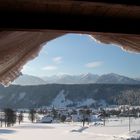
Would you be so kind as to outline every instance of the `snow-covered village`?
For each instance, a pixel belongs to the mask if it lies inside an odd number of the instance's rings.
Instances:
[[[39,139],[44,140],[47,138],[54,140],[59,139],[69,139],[69,140],[73,139],[88,140],[92,139],[99,140],[140,140],[140,106],[135,106],[123,105],[121,106],[112,106],[97,108],[97,109],[86,106],[77,108],[69,108],[63,107],[59,108],[53,107],[46,107],[30,109],[16,109],[18,110],[6,109],[0,112],[0,118],[1,124],[0,133],[0,140],[22,140],[26,139],[37,140]]]

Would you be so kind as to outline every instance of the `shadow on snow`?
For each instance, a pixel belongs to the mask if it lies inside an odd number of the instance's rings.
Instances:
[[[11,134],[17,132],[14,130],[2,129],[0,129],[0,134]],[[4,140],[2,139],[0,139],[0,140]]]
[[[71,130],[71,132],[77,132],[81,133],[82,132],[89,127],[82,127],[79,129],[75,130]]]

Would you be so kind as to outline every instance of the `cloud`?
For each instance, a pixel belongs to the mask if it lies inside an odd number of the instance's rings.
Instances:
[[[58,68],[55,66],[50,65],[43,67],[42,70],[48,70],[49,71],[56,70]]]
[[[101,61],[92,61],[94,62],[90,62],[85,65],[86,67],[91,68],[95,68],[101,66],[103,62]]]
[[[54,57],[53,59],[53,63],[54,61],[57,65],[58,64],[62,62],[62,57],[58,56],[59,57]]]

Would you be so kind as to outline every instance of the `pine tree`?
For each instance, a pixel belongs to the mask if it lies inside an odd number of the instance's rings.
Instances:
[[[33,109],[31,109],[29,113],[29,117],[28,115],[30,121],[33,123],[35,121],[36,117],[36,111]]]
[[[5,119],[5,126],[8,127],[13,126],[16,122],[16,115],[15,111],[9,108],[5,108],[7,109],[4,109]]]

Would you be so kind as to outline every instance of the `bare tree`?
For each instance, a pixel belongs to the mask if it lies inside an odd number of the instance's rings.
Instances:
[[[4,120],[5,116],[4,112],[0,112],[0,125],[2,128],[3,123],[5,119]]]
[[[83,127],[85,126],[85,122],[88,122],[89,125],[89,121],[91,120],[89,120],[91,112],[91,110],[87,108],[85,109],[83,109],[79,110],[80,114],[82,115],[82,119]]]
[[[23,112],[20,112],[17,117],[19,124],[23,121],[24,115],[23,117]]]

